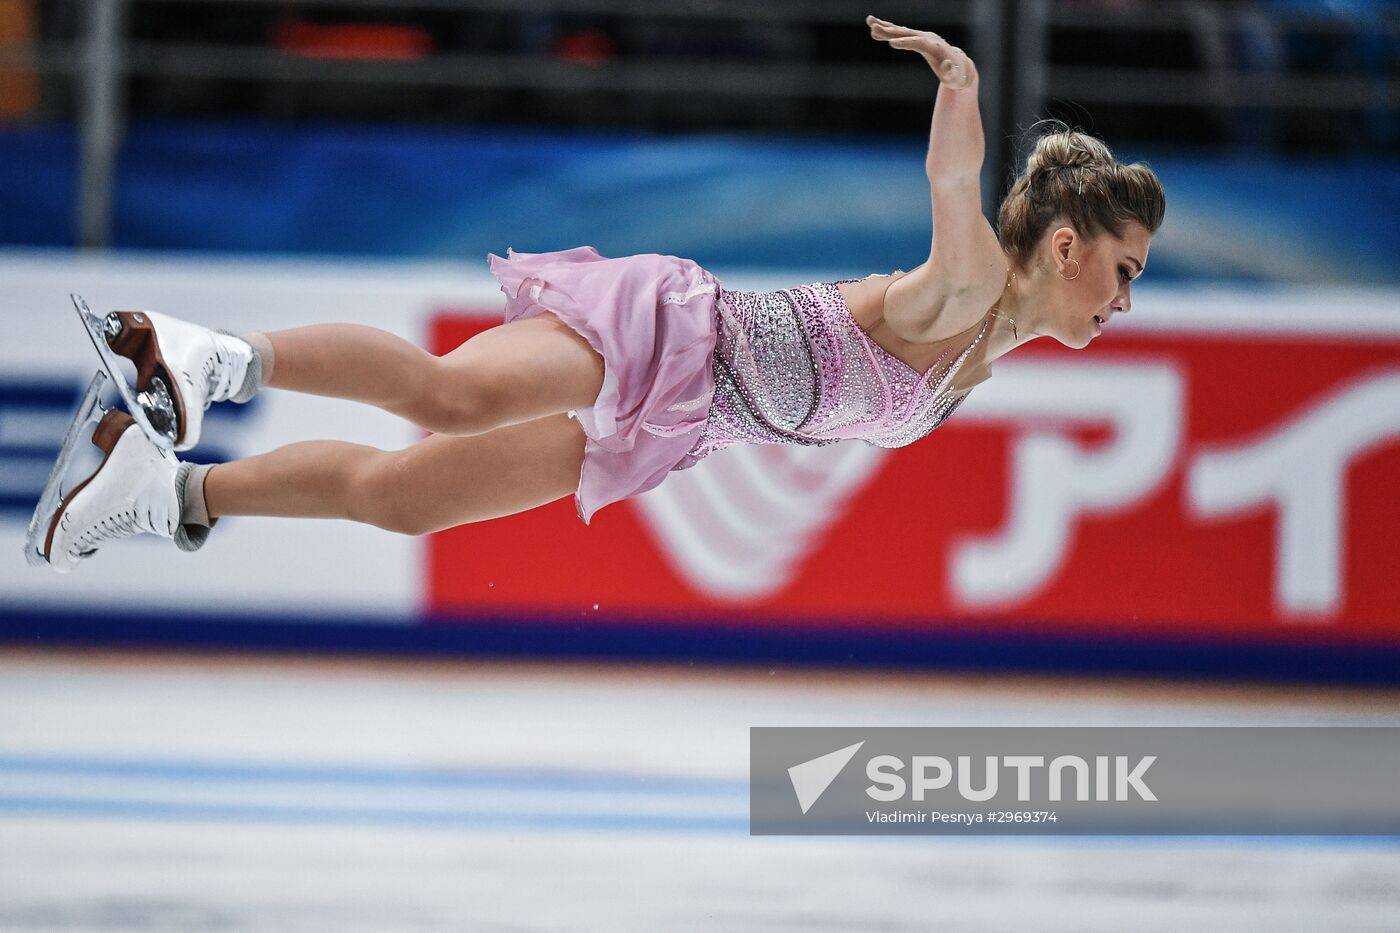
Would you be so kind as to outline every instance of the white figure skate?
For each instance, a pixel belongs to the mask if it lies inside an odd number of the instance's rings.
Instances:
[[[56,461],[50,472],[27,530],[25,542],[25,555],[29,565],[41,565],[47,562],[45,550],[50,519],[55,514],[60,497],[61,484],[77,451],[83,433],[88,426],[103,417],[107,412],[100,402],[102,392],[108,379],[107,373],[99,370],[90,381],[64,438]]]
[[[105,367],[130,414],[150,441],[161,448],[182,451],[195,447],[199,439],[204,411],[215,401],[246,401],[257,388],[256,372],[250,380],[249,368],[255,358],[251,345],[237,336],[212,330],[165,315],[146,311],[115,311],[98,318],[79,295],[70,296]],[[116,357],[127,357],[136,367],[136,383],[129,385]]]
[[[181,504],[176,482],[180,464],[172,453],[151,443],[127,413],[115,408],[102,414],[91,440],[105,455],[96,470],[63,498],[44,523],[43,512],[37,512],[31,526],[32,552],[59,572],[70,572],[109,542],[143,533],[179,540]],[[92,419],[80,411],[81,419],[74,422],[81,427]],[[93,379],[100,392],[100,374]],[[38,530],[43,529],[42,545],[38,540]]]

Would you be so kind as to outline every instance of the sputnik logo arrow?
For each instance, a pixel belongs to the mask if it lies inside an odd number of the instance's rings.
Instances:
[[[863,744],[863,741],[790,767],[788,772],[803,814],[809,810],[836,778]]]

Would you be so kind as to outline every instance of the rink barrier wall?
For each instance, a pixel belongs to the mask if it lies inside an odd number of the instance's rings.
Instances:
[[[409,626],[385,626],[372,619],[309,623],[303,616],[188,615],[173,620],[114,610],[101,612],[8,606],[0,617],[0,644],[26,648],[158,649],[390,655],[474,659],[546,658],[561,661],[731,665],[786,670],[809,668],[884,669],[918,671],[1167,677],[1203,680],[1386,686],[1400,684],[1400,645],[1342,643],[1273,644],[1233,638],[1179,639],[1120,636],[1004,635],[963,631],[941,623],[925,634],[877,632],[834,624],[815,631],[792,631],[749,624],[673,623],[648,627],[596,619],[585,628],[565,619],[480,616],[433,618]]]
[[[1143,286],[1090,350],[1075,353],[1041,340],[1009,357],[934,436],[892,451],[853,440],[825,447],[741,446],[720,451],[641,496],[607,506],[583,526],[569,496],[528,512],[415,539],[348,522],[228,518],[193,555],[150,537],[122,544],[65,576],[26,567],[18,543],[70,412],[96,364],[67,296],[77,290],[97,309],[158,309],[237,332],[333,320],[375,324],[441,353],[500,321],[502,296],[482,266],[127,256],[92,259],[49,253],[0,254],[0,317],[17,323],[0,347],[0,542],[0,637],[9,643],[429,653],[721,663],[873,666],[1384,683],[1400,680],[1400,582],[1393,547],[1400,523],[1400,292],[1391,288]],[[333,437],[395,450],[421,438],[417,428],[365,405],[272,391],[244,406],[214,405],[193,460],[224,461],[311,437]],[[832,269],[749,272],[711,269],[728,288],[759,290],[834,279]]]

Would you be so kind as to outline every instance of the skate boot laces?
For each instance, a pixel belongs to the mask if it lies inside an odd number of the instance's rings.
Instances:
[[[155,534],[161,534],[149,509],[138,510],[134,505],[113,513],[110,513],[89,527],[72,542],[69,549],[70,555],[76,558],[86,558],[95,553],[103,543],[145,532]]]
[[[211,340],[213,347],[213,352],[204,355],[201,375],[205,389],[203,407],[207,410],[214,401],[228,399],[234,391],[232,383],[232,365],[219,337],[213,336]]]

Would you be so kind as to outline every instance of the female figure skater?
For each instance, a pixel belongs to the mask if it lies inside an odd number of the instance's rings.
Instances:
[[[527,510],[572,493],[583,522],[605,504],[643,492],[715,450],[736,443],[830,444],[849,437],[887,448],[907,445],[940,425],[990,372],[989,364],[1016,347],[1045,335],[1075,349],[1087,346],[1116,313],[1124,313],[1166,209],[1163,188],[1147,165],[1121,165],[1099,139],[1066,129],[1042,136],[999,210],[999,239],[981,213],[979,177],[984,155],[976,68],[968,56],[936,35],[867,17],[873,39],[922,55],[940,80],[926,164],[937,231],[928,259],[912,271],[758,293],[732,291],[691,260],[654,254],[605,259],[588,245],[553,253],[488,256],[506,298],[505,321],[439,358],[389,333],[358,325],[318,325],[236,337],[156,314],[125,312],[112,319],[111,347],[167,375],[177,417],[176,451],[195,446],[203,410],[214,400],[244,401],[266,386],[372,403],[433,433],[405,450],[387,451],[340,441],[305,441],[245,459],[207,466],[183,463],[154,443],[120,409],[106,413],[93,437],[106,456],[99,469],[57,506],[41,551],[52,567],[67,572],[108,542],[139,533],[161,534],[187,551],[201,546],[220,516],[241,515],[343,518],[414,536]]]

